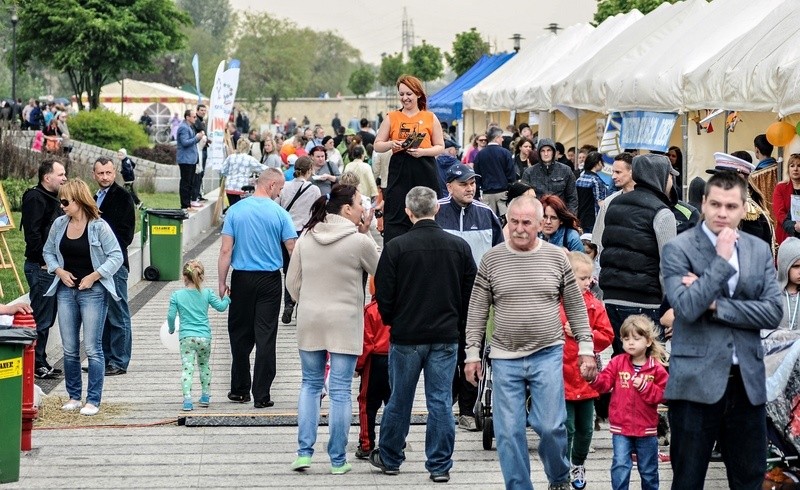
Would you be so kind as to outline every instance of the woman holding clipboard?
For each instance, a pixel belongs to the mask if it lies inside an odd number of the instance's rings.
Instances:
[[[436,115],[427,110],[427,98],[420,80],[410,75],[401,75],[396,84],[401,105],[400,110],[388,112],[379,129],[374,145],[375,152],[393,151],[389,165],[387,186],[384,192],[384,244],[407,231],[413,226],[405,213],[405,197],[408,191],[416,186],[426,186],[438,192],[439,186],[435,157],[444,152],[444,141],[440,123]]]

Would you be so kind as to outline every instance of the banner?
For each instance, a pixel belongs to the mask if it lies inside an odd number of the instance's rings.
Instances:
[[[195,53],[192,60],[192,65],[194,72],[196,84],[195,87],[197,92],[198,98],[198,105],[201,104],[200,76],[199,73],[199,57],[197,53]]]
[[[618,112],[613,112],[608,115],[600,138],[601,142],[598,151],[606,155],[613,157],[622,152],[622,149],[620,145],[620,129],[622,125],[622,115]],[[598,127],[603,123],[598,121]]]
[[[239,60],[231,60],[227,70],[223,70],[226,62],[222,61],[218,67],[211,94],[207,129],[210,133],[211,141],[207,164],[216,170],[220,169],[225,158],[225,148],[224,139],[226,126],[232,112],[238,87],[239,73]]]
[[[620,133],[620,146],[624,149],[642,149],[665,152],[668,150],[671,135],[677,118],[677,114],[642,111],[630,111],[622,113],[622,123]]]

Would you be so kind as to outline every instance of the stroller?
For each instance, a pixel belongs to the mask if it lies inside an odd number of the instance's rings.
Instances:
[[[762,343],[765,355],[764,359],[767,372],[767,390],[768,400],[766,404],[769,451],[768,463],[770,467],[781,467],[784,474],[793,474],[795,482],[800,473],[800,400],[800,337],[800,332],[775,330],[777,331],[762,331]]]
[[[492,409],[492,370],[490,358],[489,359],[490,347],[487,341],[483,350],[481,366],[483,376],[481,378],[478,385],[478,395],[474,409],[476,424],[477,428],[482,431],[482,436],[483,448],[486,450],[491,450],[493,445],[494,431]]]

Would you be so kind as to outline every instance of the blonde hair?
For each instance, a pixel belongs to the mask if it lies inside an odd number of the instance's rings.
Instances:
[[[237,153],[243,154],[250,151],[252,145],[248,138],[244,137],[240,137],[237,143],[236,148]]]
[[[79,206],[86,216],[89,221],[100,218],[100,212],[88,186],[85,182],[78,178],[69,179],[69,180],[60,187],[59,192],[59,198],[69,200],[75,202]]]
[[[360,179],[357,174],[351,171],[345,171],[340,177],[339,183],[343,185],[351,185],[356,187],[360,185]]]
[[[574,271],[578,266],[582,265],[587,267],[593,270],[594,265],[592,259],[586,254],[582,252],[575,251],[567,252],[567,257],[573,270]]]
[[[190,281],[197,290],[201,289],[205,273],[203,264],[198,260],[194,259],[188,261],[184,266],[182,272],[184,279],[187,284],[187,286]]]
[[[631,315],[625,319],[620,328],[620,340],[633,335],[638,335],[650,341],[651,345],[647,348],[646,353],[647,357],[651,357],[663,365],[666,361],[666,351],[658,339],[659,334],[653,321],[648,317],[644,315]]]

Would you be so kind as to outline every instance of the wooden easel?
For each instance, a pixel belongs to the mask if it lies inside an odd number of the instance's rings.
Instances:
[[[24,295],[25,293],[20,277],[16,268],[4,234],[5,230],[0,231],[0,241],[2,242],[2,246],[0,249],[0,269],[12,269],[14,273],[20,293],[20,295]],[[4,292],[1,283],[0,286],[0,297],[4,297]]]

